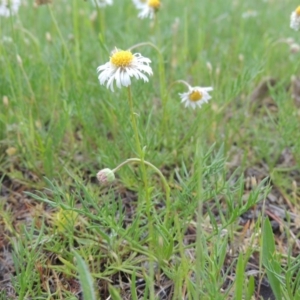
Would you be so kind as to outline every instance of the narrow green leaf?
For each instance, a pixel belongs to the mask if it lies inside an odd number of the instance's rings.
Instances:
[[[240,252],[239,257],[237,262],[236,271],[235,290],[235,299],[242,299],[243,294],[244,276],[244,267],[243,254],[241,253]]]
[[[255,290],[255,281],[253,276],[250,276],[249,279],[248,285],[247,289],[246,300],[251,300]]]
[[[263,232],[263,237],[262,256],[262,260],[263,264],[266,269],[267,276],[273,292],[277,300],[282,300],[281,285],[280,281],[278,278],[281,274],[281,268],[278,262],[274,257],[275,253],[275,242],[272,229],[271,224],[268,218],[264,221]]]
[[[105,50],[105,52],[109,55],[110,52],[107,47],[104,40],[104,37],[100,32],[98,36],[100,44],[100,45],[103,50]]]
[[[97,298],[94,291],[93,283],[93,279],[89,271],[88,267],[80,255],[75,251],[73,251],[77,264],[77,270],[79,275],[79,279],[81,284],[83,295],[83,299],[86,300],[96,300]]]
[[[112,300],[122,300],[121,295],[119,294],[118,290],[111,285],[109,285],[109,292]]]
[[[138,298],[136,292],[136,271],[134,270],[132,274],[131,283],[131,294],[132,300],[138,300]]]

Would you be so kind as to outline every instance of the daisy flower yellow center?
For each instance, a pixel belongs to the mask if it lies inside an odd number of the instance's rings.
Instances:
[[[155,9],[158,9],[160,6],[160,1],[158,0],[149,0],[148,3],[149,6]]]
[[[191,101],[196,102],[202,99],[203,95],[200,91],[196,90],[192,91],[189,95],[189,100]]]
[[[300,6],[298,6],[295,11],[297,16],[300,16]]]
[[[112,64],[118,67],[125,67],[129,66],[132,61],[134,57],[132,53],[129,51],[118,51],[111,56],[110,61]]]

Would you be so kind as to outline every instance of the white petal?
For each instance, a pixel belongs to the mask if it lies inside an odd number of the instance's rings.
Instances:
[[[148,78],[142,73],[138,70],[136,70],[136,72],[140,78],[141,78],[145,81],[143,82],[148,82]]]
[[[121,88],[121,72],[122,72],[120,68],[118,68],[114,76],[116,81],[116,84],[118,88]]]
[[[122,80],[122,85],[126,87],[128,87],[131,83],[130,77],[127,72],[122,72],[123,77]]]
[[[114,91],[113,85],[114,77],[115,76],[111,76],[108,80],[107,82],[107,86],[106,84],[107,88],[110,88],[113,93]]]

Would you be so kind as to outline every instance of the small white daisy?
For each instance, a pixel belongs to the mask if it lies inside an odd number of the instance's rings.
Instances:
[[[211,97],[208,92],[212,91],[214,89],[211,87],[193,87],[189,86],[189,91],[185,93],[179,94],[181,98],[181,102],[184,103],[185,101],[185,107],[191,106],[194,110],[197,106],[201,109],[202,104],[207,103],[211,98]]]
[[[92,0],[93,5],[97,7],[104,7],[108,5],[112,5],[113,4],[113,0]]]
[[[16,14],[18,11],[21,4],[21,1],[19,0],[0,0],[0,16],[7,17],[9,17]]]
[[[295,30],[298,31],[300,28],[300,6],[298,6],[295,11],[292,12],[290,19],[290,27]]]
[[[110,58],[110,61],[98,67],[97,71],[99,74],[98,78],[101,85],[104,85],[107,81],[106,87],[114,91],[113,86],[114,80],[116,83],[116,85],[119,89],[122,86],[128,87],[131,83],[131,77],[135,77],[137,79],[142,79],[146,82],[148,82],[148,77],[142,73],[147,73],[149,76],[153,74],[152,69],[149,65],[151,62],[151,60],[143,56],[139,53],[132,54],[130,51],[126,51],[120,50],[116,48],[113,52]]]
[[[155,15],[155,14],[160,7],[161,3],[160,4],[160,0],[148,0],[144,1],[140,0],[133,0],[133,2],[138,10],[140,10],[138,17],[142,19],[149,17],[151,20]]]

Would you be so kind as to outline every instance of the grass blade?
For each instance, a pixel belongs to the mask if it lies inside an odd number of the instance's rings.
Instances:
[[[268,218],[264,221],[263,232],[263,237],[262,256],[262,260],[263,264],[266,269],[267,276],[273,292],[277,300],[282,300],[281,286],[281,282],[278,278],[282,272],[280,265],[275,257],[275,242],[271,224]]]
[[[81,285],[83,294],[83,299],[86,300],[96,300],[97,298],[94,291],[93,283],[93,279],[89,271],[88,267],[80,255],[75,251],[73,251],[77,264],[77,268]]]
[[[236,269],[236,273],[235,290],[235,299],[242,299],[244,282],[244,265],[243,258],[244,260],[242,253],[240,253],[239,256],[237,263]]]

